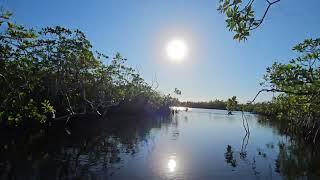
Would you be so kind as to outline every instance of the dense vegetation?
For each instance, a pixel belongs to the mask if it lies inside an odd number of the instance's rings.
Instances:
[[[107,56],[92,49],[92,46],[84,33],[79,30],[71,30],[59,26],[53,27],[46,27],[40,30],[29,29],[11,22],[9,12],[2,12],[0,16],[0,119],[1,125],[10,126],[17,126],[28,122],[44,123],[50,120],[54,120],[69,118],[74,115],[93,113],[97,115],[102,115],[115,107],[121,106],[136,112],[143,111],[154,112],[167,111],[169,106],[177,100],[168,95],[163,95],[158,92],[150,85],[144,81],[138,72],[126,64],[126,60],[118,53],[111,59]]]
[[[267,89],[262,89],[258,94],[262,92],[276,92],[279,94],[272,101],[263,103],[249,104],[243,108],[247,110],[265,115],[272,116],[274,120],[280,121],[287,133],[294,135],[298,135],[306,140],[315,143],[319,140],[319,136],[320,124],[319,120],[320,116],[320,102],[319,98],[320,92],[320,39],[307,39],[292,48],[299,55],[285,63],[275,63],[267,68],[264,85]],[[256,18],[253,8],[254,0],[245,1],[237,0],[221,0],[218,11],[226,15],[226,23],[230,31],[234,32],[234,39],[240,40],[246,40],[252,30],[256,29],[261,25],[271,6],[281,0],[270,1],[266,0],[268,5],[261,19]]]

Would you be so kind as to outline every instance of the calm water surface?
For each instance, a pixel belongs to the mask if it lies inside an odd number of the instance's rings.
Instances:
[[[10,142],[2,141],[0,172],[3,179],[11,178],[24,179],[138,179],[146,180],[157,179],[245,179],[320,179],[320,161],[317,150],[311,149],[290,140],[286,136],[281,136],[275,128],[258,122],[258,117],[251,114],[246,114],[250,127],[250,135],[246,134],[242,125],[241,112],[236,112],[230,116],[226,115],[226,111],[220,110],[194,109],[190,108],[188,112],[182,111],[170,117],[140,119],[134,118],[119,118],[101,123],[98,127],[85,125],[85,127],[78,126],[70,127],[66,132],[62,132],[58,135],[45,135],[40,133],[31,137]]]

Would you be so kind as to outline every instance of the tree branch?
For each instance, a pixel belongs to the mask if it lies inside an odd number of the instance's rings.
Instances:
[[[249,27],[249,30],[253,30],[259,27],[263,22],[271,6],[276,3],[280,2],[280,0],[277,0],[273,2],[268,1],[270,0],[265,0],[268,2],[268,6],[263,15],[261,19],[256,21],[260,22],[257,24],[259,25],[257,25],[252,28],[251,29],[252,26]]]

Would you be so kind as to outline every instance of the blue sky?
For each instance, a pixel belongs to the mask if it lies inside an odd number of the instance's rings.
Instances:
[[[158,90],[167,93],[172,93],[175,87],[179,88],[182,92],[181,100],[199,100],[226,99],[231,96],[236,95],[243,102],[251,99],[261,87],[260,86],[265,69],[275,61],[286,62],[297,55],[290,50],[295,44],[307,38],[317,38],[320,34],[320,14],[319,10],[320,0],[307,0],[308,3],[298,0],[282,0],[272,8],[261,28],[253,32],[245,43],[232,40],[232,33],[226,29],[223,15],[219,14],[216,10],[218,0],[100,0],[0,0],[2,5],[14,13],[14,21],[25,26],[39,28],[46,26],[59,25],[74,29],[78,28],[84,32],[92,43],[95,49],[109,55],[119,52],[128,59],[128,63],[139,70],[143,77],[149,82],[156,78],[159,84]],[[167,42],[174,38],[183,38],[187,42],[189,53],[185,60],[179,64],[170,62],[166,56],[164,50]],[[257,10],[261,10],[265,6],[264,0],[258,0]],[[262,95],[259,100],[269,99],[269,95]]]

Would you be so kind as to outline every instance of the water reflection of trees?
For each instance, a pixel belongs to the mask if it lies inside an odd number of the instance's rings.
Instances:
[[[263,176],[262,174],[269,170],[265,168],[257,168],[258,161],[273,162],[269,164],[270,168],[279,176],[285,179],[320,179],[320,156],[319,147],[305,143],[304,138],[294,137],[289,137],[286,133],[286,127],[280,122],[278,123],[274,121],[267,121],[264,119],[260,119],[259,123],[263,126],[268,127],[272,127],[276,132],[281,134],[284,138],[278,142],[272,143],[267,143],[264,147],[258,148],[256,152],[249,152],[252,154],[248,154],[247,147],[250,136],[246,134],[242,140],[242,145],[238,150],[230,145],[227,146],[225,154],[224,154],[226,163],[230,165],[234,169],[238,168],[240,161],[245,163],[241,163],[241,165],[245,165],[251,169],[253,174],[258,177]],[[277,154],[275,159],[272,159],[272,155],[268,156],[268,153],[276,153]]]
[[[281,121],[275,121],[267,119],[267,117],[259,116],[258,120],[260,125],[271,127],[276,130],[280,134],[287,138],[284,142],[279,142],[278,145],[279,153],[277,158],[275,161],[275,171],[288,178],[289,179],[320,179],[320,154],[318,145],[311,144],[306,142],[303,137],[288,135],[288,128],[287,124]]]
[[[245,165],[251,168],[253,175],[258,176],[259,176],[260,172],[257,170],[256,165],[256,158],[257,157],[253,156],[251,161],[251,159],[249,159],[248,154],[247,147],[250,137],[250,133],[246,133],[242,140],[241,148],[240,150],[236,150],[235,148],[230,145],[227,145],[225,156],[226,163],[230,165],[231,167],[236,168],[237,168],[239,161],[240,161],[244,162],[241,164],[247,164]],[[261,155],[261,152],[258,154]]]
[[[275,170],[279,173],[284,176],[288,179],[320,179],[320,156],[319,151],[317,147],[312,147],[301,142],[296,141],[294,142],[292,141],[287,143],[279,143],[278,145],[279,149],[279,153],[277,158],[275,161]]]
[[[68,135],[63,129],[51,129],[49,132],[44,130],[33,132],[26,132],[23,134],[18,134],[11,133],[11,136],[0,136],[0,179],[71,179],[81,177],[96,178],[94,177],[107,178],[117,169],[121,167],[121,157],[125,154],[134,155],[139,151],[138,144],[143,141],[147,141],[149,132],[153,128],[158,128],[171,122],[171,118],[165,117],[159,117],[150,119],[138,118],[119,117],[99,122],[98,127],[97,124],[90,126],[91,122],[83,123],[78,123],[70,126],[68,130],[72,133]]]

